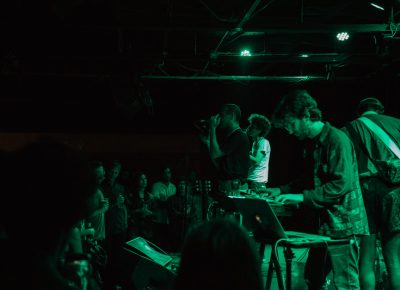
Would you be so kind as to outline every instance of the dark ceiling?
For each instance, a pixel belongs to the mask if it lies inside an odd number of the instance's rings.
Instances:
[[[399,79],[400,58],[400,0],[372,1],[382,6],[384,11],[373,7],[369,1],[325,0],[269,0],[217,0],[149,0],[145,1],[121,0],[117,1],[103,0],[14,1],[8,0],[1,3],[2,36],[1,55],[0,102],[2,113],[3,130],[22,129],[42,117],[36,129],[53,119],[70,119],[71,115],[79,120],[85,114],[95,123],[96,115],[87,113],[94,110],[101,115],[110,115],[109,104],[113,104],[113,116],[133,115],[141,111],[141,117],[152,116],[154,98],[147,90],[161,90],[159,83],[186,81],[264,81],[268,82],[365,80],[378,82],[387,77]],[[348,32],[350,37],[346,42],[339,42],[336,38],[337,32]],[[240,51],[245,48],[251,51],[252,57],[240,57]],[[183,85],[174,85],[174,90],[166,94],[176,93],[176,88]],[[24,117],[30,118],[32,122],[21,122]],[[17,119],[21,123],[12,125]]]

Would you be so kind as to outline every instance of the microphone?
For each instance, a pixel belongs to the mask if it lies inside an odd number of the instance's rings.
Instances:
[[[200,120],[196,120],[193,124],[195,128],[203,134],[208,134],[209,132],[209,125],[210,121],[209,120],[201,119]]]

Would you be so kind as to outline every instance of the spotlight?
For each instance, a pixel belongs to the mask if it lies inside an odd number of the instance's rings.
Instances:
[[[341,32],[336,35],[336,36],[339,41],[343,41],[348,40],[350,36],[349,35],[347,32]]]
[[[240,56],[251,56],[251,52],[249,50],[245,49],[240,52]]]
[[[370,1],[370,5],[380,10],[385,10],[384,7],[381,6],[375,3],[371,2]]]

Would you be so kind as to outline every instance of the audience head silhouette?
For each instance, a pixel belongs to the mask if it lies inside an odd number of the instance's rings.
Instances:
[[[3,187],[5,194],[0,206],[0,213],[7,237],[7,250],[12,254],[6,253],[5,258],[2,262],[8,263],[9,278],[15,289],[22,289],[29,283],[42,289],[64,289],[65,284],[57,269],[57,262],[62,256],[65,244],[71,228],[80,220],[88,216],[96,206],[94,196],[96,185],[93,175],[88,172],[88,160],[84,154],[65,145],[51,141],[39,141],[15,152],[10,153],[6,161],[3,174]],[[24,265],[24,272],[18,265]],[[16,271],[12,272],[13,266]]]
[[[247,232],[234,220],[228,219],[218,219],[201,225],[194,229],[189,235],[184,245],[178,274],[173,290],[262,290],[260,263],[259,256],[252,241],[249,237]]]

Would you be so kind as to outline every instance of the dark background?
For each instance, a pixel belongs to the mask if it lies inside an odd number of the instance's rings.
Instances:
[[[354,111],[359,99],[370,96],[379,97],[385,106],[387,114],[399,116],[400,76],[399,1],[381,1],[385,11],[374,9],[367,1],[196,1],[190,0],[161,1],[90,1],[86,0],[30,1],[19,0],[1,2],[0,125],[2,150],[11,150],[43,135],[51,135],[92,152],[101,159],[119,158],[128,170],[144,169],[155,176],[159,167],[170,163],[179,175],[192,166],[205,177],[214,175],[207,154],[197,138],[198,133],[193,125],[196,120],[205,119],[217,112],[221,104],[231,102],[240,105],[243,115],[242,126],[246,127],[249,114],[260,113],[270,117],[275,105],[286,92],[295,88],[305,88],[317,99],[325,119],[338,128],[355,117]],[[269,135],[272,149],[270,180],[271,186],[286,181],[299,172],[300,142],[274,128]],[[339,43],[335,37],[336,33],[345,29],[350,33],[349,42]],[[252,58],[239,57],[239,52],[244,46],[253,52]]]

